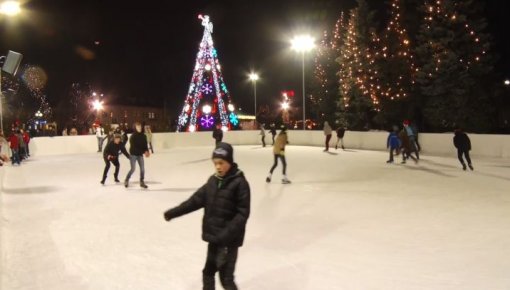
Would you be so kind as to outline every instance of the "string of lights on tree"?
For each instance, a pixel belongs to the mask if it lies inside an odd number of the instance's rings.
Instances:
[[[378,49],[380,40],[373,29],[369,27],[361,27],[361,23],[365,24],[363,19],[359,19],[359,7],[352,10],[348,21],[340,56],[338,60],[341,66],[339,73],[340,93],[343,106],[348,109],[350,100],[353,94],[353,89],[357,89],[364,96],[370,99],[374,108],[378,111],[380,88],[378,70],[376,64],[376,60],[379,55]]]
[[[204,27],[204,32],[197,56],[193,74],[187,95],[180,115],[178,119],[178,131],[186,131],[193,132],[199,130],[211,130],[217,122],[222,125],[222,130],[226,131],[234,128],[239,125],[238,116],[234,113],[235,109],[221,72],[222,68],[219,62],[217,50],[215,49],[212,37],[213,29],[213,25],[208,15],[198,15]]]
[[[408,89],[415,83],[414,76],[415,68],[414,59],[407,30],[402,26],[402,10],[400,0],[393,0],[390,9],[390,19],[385,30],[383,41],[383,47],[381,53],[384,66],[389,69],[383,77],[385,81],[382,96],[393,100],[408,96]]]
[[[480,62],[482,57],[487,53],[487,47],[480,45],[481,39],[475,29],[476,26],[468,24],[467,14],[463,13],[459,13],[464,4],[462,1],[446,0],[439,0],[431,2],[426,1],[426,14],[424,19],[428,30],[438,29],[436,27],[451,27],[453,31],[462,31],[462,35],[455,35],[455,39],[468,40],[469,46],[462,49],[468,52],[463,55],[457,55],[458,61],[466,70],[469,70],[473,64]],[[434,71],[427,71],[429,77],[431,78],[442,68],[442,64],[452,51],[440,43],[431,40],[428,47],[433,53],[435,64]]]
[[[52,115],[52,109],[47,99],[47,97],[44,93],[44,89],[46,85],[47,81],[47,76],[45,72],[42,68],[35,66],[27,65],[23,68],[23,72],[21,78],[24,83],[29,90],[32,97],[36,99],[38,103],[38,108],[33,113],[28,121],[29,123],[33,123],[35,120],[35,116],[36,112],[42,113],[42,116],[46,119],[51,119]]]

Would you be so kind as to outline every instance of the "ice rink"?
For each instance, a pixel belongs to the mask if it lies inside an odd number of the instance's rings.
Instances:
[[[320,147],[289,146],[287,150],[288,174],[293,184],[281,185],[281,166],[276,170],[271,185],[264,181],[273,160],[271,147],[235,146],[235,159],[247,177],[252,189],[251,215],[248,223],[245,244],[240,250],[235,279],[240,289],[267,290],[510,290],[510,160],[474,159],[475,172],[462,171],[454,153],[450,158],[423,156],[419,164],[386,164],[387,153],[353,150],[324,153]],[[104,164],[100,154],[34,157],[18,167],[5,167],[1,207],[3,223],[1,231],[1,289],[94,290],[156,289],[189,290],[201,289],[201,271],[205,262],[207,244],[200,239],[202,210],[166,223],[162,212],[188,198],[214,172],[210,159],[212,148],[194,147],[158,152],[146,160],[146,180],[150,188],[144,191],[134,182],[129,189],[113,183],[113,167],[105,187],[99,184]],[[129,162],[121,156],[121,180],[127,172]],[[131,179],[138,182],[138,170]]]

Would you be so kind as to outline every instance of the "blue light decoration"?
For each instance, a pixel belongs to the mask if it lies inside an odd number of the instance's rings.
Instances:
[[[235,113],[231,112],[229,116],[230,123],[234,126],[237,126],[239,124],[239,120],[237,115]]]
[[[215,59],[217,56],[217,51],[218,50],[214,49],[212,51],[212,55]]]
[[[227,90],[226,84],[224,83],[221,84],[221,88],[225,93],[229,92]]]
[[[203,128],[207,128],[207,129],[211,128],[214,124],[214,117],[209,115],[206,115],[202,116],[200,120],[201,120],[201,125]]]

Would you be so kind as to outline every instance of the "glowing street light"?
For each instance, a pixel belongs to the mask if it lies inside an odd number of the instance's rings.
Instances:
[[[291,49],[302,54],[302,78],[303,110],[303,130],[307,129],[306,128],[305,121],[305,104],[306,106],[305,99],[305,53],[311,51],[315,46],[314,42],[314,38],[308,35],[295,36],[291,41]]]
[[[504,82],[505,85],[508,86],[510,85],[510,80],[508,79],[507,78]]]
[[[94,100],[92,104],[95,111],[96,110],[98,112],[103,109],[103,102],[98,100]]]
[[[283,110],[288,110],[290,108],[290,104],[286,101],[282,103],[281,106]]]
[[[254,88],[254,114],[256,117],[257,113],[257,102],[256,87],[256,83],[259,78],[258,74],[252,72],[251,74],[250,72],[249,79],[253,82]]]
[[[21,11],[20,3],[17,1],[5,1],[0,4],[0,14],[3,14],[9,16],[14,16],[20,13]]]

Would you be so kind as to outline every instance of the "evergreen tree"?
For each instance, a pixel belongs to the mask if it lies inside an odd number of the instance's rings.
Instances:
[[[492,59],[487,55],[490,47],[489,35],[485,33],[486,21],[482,15],[482,7],[473,0],[438,0],[433,2],[427,0],[423,8],[425,15],[419,32],[416,53],[418,58],[419,68],[417,75],[417,82],[424,97],[424,113],[427,123],[435,130],[451,129],[456,126],[461,126],[468,130],[485,131],[491,126],[491,113],[493,109],[489,93],[484,88],[493,68]]]
[[[376,119],[379,124],[386,128],[390,128],[392,124],[397,124],[408,115],[407,108],[411,102],[407,99],[413,95],[415,68],[413,55],[411,49],[411,41],[409,37],[408,32],[403,23],[405,12],[401,0],[392,0],[390,4],[390,17],[386,26],[383,32],[380,55],[378,59],[380,70],[380,76],[382,87],[381,110]]]
[[[331,125],[337,122],[338,104],[338,97],[339,91],[337,73],[340,67],[335,60],[338,56],[342,42],[342,36],[344,29],[344,15],[343,11],[336,23],[335,28],[332,33],[325,32],[322,40],[316,51],[314,78],[312,86],[312,110],[316,118],[321,124],[325,121],[329,121]]]
[[[361,130],[370,128],[372,119],[378,109],[380,89],[378,82],[379,75],[376,60],[378,53],[376,49],[379,40],[376,35],[373,20],[374,12],[370,10],[365,0],[358,0],[358,7],[350,11],[349,19],[347,24],[346,31],[337,61],[340,65],[338,76],[340,84],[340,103],[349,128]]]

